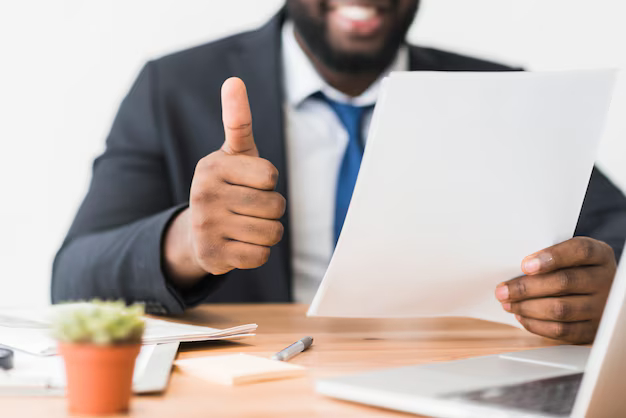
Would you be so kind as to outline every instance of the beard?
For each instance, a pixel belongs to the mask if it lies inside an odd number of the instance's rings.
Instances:
[[[294,23],[295,29],[312,54],[323,64],[331,70],[342,73],[357,74],[382,72],[391,65],[396,56],[398,50],[405,41],[406,35],[417,13],[419,1],[415,2],[407,13],[403,13],[394,27],[387,35],[381,47],[368,51],[353,52],[341,50],[333,45],[330,40],[326,20],[312,18],[299,0],[287,1],[287,13]],[[326,6],[323,2],[320,6],[322,14],[328,11]]]

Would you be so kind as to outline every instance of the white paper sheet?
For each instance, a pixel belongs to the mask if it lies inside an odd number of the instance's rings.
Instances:
[[[505,312],[493,294],[498,283],[521,275],[521,261],[527,255],[572,237],[602,134],[615,77],[615,70],[540,73],[453,73],[431,72],[394,73],[385,81],[375,110],[362,166],[342,233],[328,269],[309,310],[309,316],[364,317],[409,317],[462,316],[489,320],[520,326],[511,314]]]
[[[0,309],[0,346],[5,346],[9,348],[37,355],[47,356],[56,354],[57,348],[57,342],[50,336],[49,321],[52,310],[59,309],[73,308],[71,304],[65,304],[37,310]],[[225,329],[221,329],[178,323],[145,317],[146,326],[142,342],[146,344],[153,344],[173,342],[191,342],[227,339],[232,340],[255,335],[257,324],[247,324]]]

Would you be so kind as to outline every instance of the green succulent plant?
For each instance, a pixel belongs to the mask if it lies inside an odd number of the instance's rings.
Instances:
[[[105,301],[96,300],[89,302],[56,305],[51,324],[52,334],[57,340],[68,343],[87,343],[101,345],[133,343],[137,343],[141,341],[145,326],[143,318],[144,308],[140,303],[128,306],[122,301]]]

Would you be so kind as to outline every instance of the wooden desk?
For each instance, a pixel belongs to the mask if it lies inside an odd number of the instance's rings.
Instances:
[[[133,400],[130,416],[155,418],[218,417],[352,417],[412,416],[394,412],[326,398],[313,392],[313,379],[381,368],[442,361],[553,345],[557,343],[508,326],[467,319],[370,320],[305,318],[306,307],[301,305],[221,305],[205,306],[191,310],[179,319],[196,324],[219,328],[248,323],[258,323],[258,336],[243,340],[239,343],[218,342],[184,345],[178,358],[184,358],[242,352],[267,357],[304,336],[311,335],[315,341],[312,348],[294,358],[291,362],[309,367],[309,377],[260,383],[236,387],[228,387],[209,383],[174,370],[167,393],[157,396],[137,396]],[[67,417],[65,398],[0,398],[0,415],[4,417]]]

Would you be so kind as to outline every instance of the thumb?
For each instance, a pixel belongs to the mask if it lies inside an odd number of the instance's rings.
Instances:
[[[232,76],[223,83],[221,92],[222,106],[222,115],[225,132],[225,141],[222,147],[223,151],[229,154],[243,154],[253,156],[259,156],[253,137],[251,112],[249,104],[245,85],[241,79]]]

